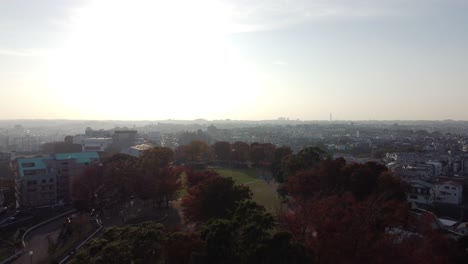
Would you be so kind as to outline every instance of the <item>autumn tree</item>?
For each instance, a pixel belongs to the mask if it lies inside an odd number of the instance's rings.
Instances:
[[[223,141],[219,141],[212,145],[214,154],[216,159],[222,161],[226,161],[230,160],[231,156],[231,145],[229,142]]]
[[[209,149],[207,144],[203,141],[195,140],[197,141],[192,141],[191,143],[186,146],[186,154],[190,162],[199,162],[206,159],[208,157],[209,153]]]
[[[217,172],[210,170],[200,170],[188,169],[185,171],[186,177],[187,187],[190,188],[195,186],[205,181],[206,180],[211,179],[215,177],[220,177],[220,176]]]
[[[190,159],[188,151],[188,147],[185,145],[181,145],[183,146],[178,146],[176,147],[174,153],[175,151],[175,160],[176,164],[178,164],[189,161]]]
[[[188,190],[188,195],[182,199],[182,203],[184,215],[188,221],[197,223],[206,221],[213,218],[225,218],[229,216],[235,208],[237,202],[250,198],[252,194],[248,187],[241,185],[235,185],[235,184],[232,178],[214,177],[204,181]]]
[[[91,165],[86,167],[82,173],[72,178],[71,189],[71,195],[75,205],[80,207],[81,209],[85,209],[90,206],[93,207],[97,207],[102,206],[103,197],[105,197],[106,188],[104,178],[104,171],[103,166]]]
[[[151,170],[153,169],[165,167],[170,165],[174,160],[174,153],[171,148],[165,147],[159,147],[159,146],[147,150],[143,152],[139,159],[141,163],[143,170]]]
[[[311,198],[315,198],[314,194],[321,193],[322,195],[337,194],[343,194],[350,191],[356,199],[362,200],[375,193],[381,194],[384,193],[390,197],[401,199],[405,199],[405,185],[398,179],[389,173],[388,169],[383,165],[372,162],[361,164],[355,163],[347,164],[344,159],[339,158],[334,160],[326,160],[311,169],[300,171],[293,175],[288,177],[286,185],[287,192],[296,199],[305,200]]]
[[[252,143],[250,147],[250,159],[254,165],[254,166],[258,166],[269,167],[269,166],[273,160],[274,154],[274,152],[276,148],[273,144],[269,143],[262,143],[264,144],[256,143]]]
[[[177,192],[181,187],[180,178],[183,171],[181,168],[175,167],[164,167],[159,169],[152,171],[152,182],[154,190],[152,194],[153,200],[157,202],[160,208],[163,202],[167,208],[170,201],[175,199]]]
[[[105,170],[105,174],[106,196],[110,199],[114,201],[118,201],[123,202],[136,193],[136,189],[139,188],[138,177],[142,172],[140,167],[138,165],[138,160],[131,156],[123,154],[117,154],[106,160],[104,164]]]
[[[356,199],[350,192],[344,195],[332,195],[298,203],[279,215],[280,224],[293,235],[294,240],[300,242],[305,245],[314,263],[456,263],[463,258],[463,253],[457,246],[455,240],[443,234],[443,230],[434,229],[433,216],[427,222],[424,216],[421,218],[409,212],[409,206],[405,201],[390,199],[381,195],[374,194],[363,200]]]
[[[231,161],[234,161],[239,163],[243,163],[247,162],[250,158],[249,155],[250,151],[250,147],[247,143],[239,141],[236,141],[236,142],[232,144],[232,150],[231,157]]]

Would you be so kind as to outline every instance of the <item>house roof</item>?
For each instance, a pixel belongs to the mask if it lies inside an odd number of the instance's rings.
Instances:
[[[72,159],[76,160],[77,163],[88,163],[94,160],[100,159],[99,158],[99,156],[97,152],[79,152],[75,153],[58,153],[54,155],[56,160],[67,160]]]
[[[439,218],[439,220],[444,226],[451,227],[457,224],[459,223],[456,221],[451,220],[442,218]]]
[[[147,144],[139,144],[141,145],[137,145],[130,147],[133,149],[141,151],[147,150],[153,148],[154,146]]]

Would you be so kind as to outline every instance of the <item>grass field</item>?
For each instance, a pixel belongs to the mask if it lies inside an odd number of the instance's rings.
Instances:
[[[276,189],[278,185],[271,183],[269,184],[265,181],[261,179],[256,177],[257,172],[253,169],[246,170],[226,169],[215,169],[221,176],[226,177],[232,177],[234,181],[238,184],[243,184],[249,187],[253,194],[253,200],[259,204],[264,206],[269,212],[274,213],[280,206],[280,201],[277,195]]]

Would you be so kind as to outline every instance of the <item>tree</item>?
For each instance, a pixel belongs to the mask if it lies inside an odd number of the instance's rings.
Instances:
[[[92,264],[103,263],[149,263],[161,261],[163,259],[162,252],[162,246],[166,237],[162,230],[163,228],[161,224],[148,222],[135,226],[113,227],[105,230],[103,234],[89,243],[82,249],[78,253],[70,263],[88,263]]]
[[[389,200],[382,196],[374,195],[362,201],[355,199],[352,194],[340,196],[331,196],[313,201],[303,208],[297,208],[289,212],[287,225],[294,237],[305,244],[316,263],[446,263],[463,263],[463,252],[458,250],[455,240],[440,230],[433,229],[433,215],[428,222],[426,216],[416,218],[408,211],[409,207],[406,202],[395,200]]]
[[[188,190],[188,195],[182,200],[182,204],[185,218],[190,222],[198,223],[206,221],[213,218],[226,218],[232,213],[236,206],[237,202],[250,198],[252,194],[248,187],[241,185],[235,185],[234,181],[230,178],[214,177],[205,181],[204,181]]]
[[[12,208],[15,204],[16,199],[15,194],[15,181],[14,177],[10,176],[6,177],[0,177],[0,195],[3,195],[4,200],[3,204],[0,204],[0,207],[7,206]]]
[[[314,262],[319,263],[375,263],[384,253],[386,257],[397,256],[401,254],[388,230],[394,230],[407,226],[409,214],[407,203],[400,201],[382,199],[378,196],[374,196],[362,201],[355,199],[351,193],[343,195],[318,196],[314,199],[306,201],[294,202],[288,211],[282,213],[279,217],[282,226],[293,235],[294,240],[305,245]]]
[[[247,143],[238,141],[234,143],[233,142],[232,147],[231,160],[234,161],[241,163],[244,163],[248,161],[249,159],[250,146]]]
[[[182,162],[186,162],[190,160],[188,152],[188,148],[186,145],[182,145],[175,148],[175,158],[176,164],[180,164]]]
[[[226,161],[230,160],[231,156],[231,145],[229,142],[223,141],[218,141],[212,146],[216,159],[222,161]]]
[[[285,182],[287,178],[291,175],[293,175],[297,172],[303,170],[311,169],[321,161],[324,160],[329,159],[329,157],[324,151],[319,148],[313,147],[309,147],[300,151],[296,154],[290,155],[283,158],[280,171],[276,175],[276,180],[281,183],[281,182]]]
[[[275,223],[273,216],[266,212],[264,207],[260,206],[251,200],[247,200],[239,202],[231,217],[226,219],[214,219],[209,221],[204,227],[201,233],[202,238],[205,243],[206,256],[205,263],[308,263],[305,254],[305,250],[303,250],[301,255],[299,250],[294,250],[295,246],[291,242],[291,237],[284,233],[278,233],[273,230]]]
[[[220,177],[220,176],[217,172],[210,170],[199,170],[189,169],[185,171],[186,175],[187,187],[190,188],[195,186],[205,181],[206,180],[211,179],[215,177]]]
[[[373,194],[380,194],[384,193],[390,198],[397,198],[401,200],[405,200],[405,185],[400,181],[389,173],[387,168],[383,165],[371,162],[360,164],[355,163],[347,164],[343,158],[339,158],[334,160],[326,160],[319,163],[311,169],[303,170],[297,172],[293,175],[289,176],[285,185],[287,193],[295,199],[303,200],[314,199],[316,194],[326,195],[335,194],[340,195],[350,191],[358,200],[363,200]]]
[[[136,189],[140,187],[138,181],[137,183],[138,175],[142,174],[140,167],[137,166],[137,160],[133,157],[126,155],[120,154],[116,154],[104,163],[105,172],[104,174],[104,178],[106,189],[106,198],[113,201],[117,201],[122,202],[127,200],[132,195],[136,194]]]
[[[147,150],[143,152],[139,159],[141,163],[143,170],[151,170],[155,169],[169,166],[174,160],[174,153],[171,148],[163,147],[159,147],[159,146]]]
[[[279,182],[284,182],[283,175],[281,174],[281,170],[283,159],[293,154],[293,152],[290,147],[285,146],[283,146],[276,149],[275,148],[273,160],[271,166],[271,171],[273,175],[274,178]]]
[[[103,197],[105,196],[105,189],[103,168],[100,166],[96,166],[92,165],[86,167],[83,173],[72,178],[71,191],[72,199],[77,206],[79,204],[84,206],[85,208],[81,207],[82,210],[90,206],[93,207],[97,207],[102,206],[101,202]]]
[[[208,145],[203,141],[195,140],[197,141],[193,141],[188,145],[186,146],[186,150],[188,157],[191,162],[199,162],[203,160],[205,160],[209,153],[208,152]]]
[[[167,208],[169,204],[169,201],[174,200],[178,190],[180,189],[181,185],[180,181],[180,177],[183,171],[181,168],[173,167],[165,167],[152,172],[154,173],[152,174],[154,185],[153,200],[157,202],[160,208],[162,203],[166,203],[165,204]]]
[[[269,143],[262,143],[264,144],[256,143],[252,143],[250,147],[250,158],[254,166],[258,166],[263,165],[264,167],[268,167],[271,162],[273,161],[274,153],[274,152],[276,148],[273,144]]]

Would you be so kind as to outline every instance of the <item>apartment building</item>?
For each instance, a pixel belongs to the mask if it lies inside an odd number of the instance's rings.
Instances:
[[[65,153],[55,154],[46,157],[20,158],[15,161],[17,207],[33,207],[51,205],[59,203],[67,203],[71,201],[71,184],[73,177],[82,173],[86,166],[99,162],[99,157],[97,152],[81,152],[79,153]]]

